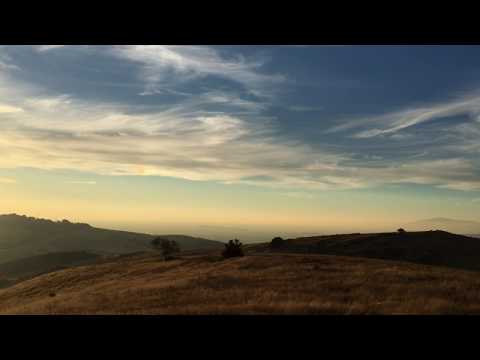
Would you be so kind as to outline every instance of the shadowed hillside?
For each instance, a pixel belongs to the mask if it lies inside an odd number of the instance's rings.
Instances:
[[[38,275],[70,267],[94,263],[102,258],[101,256],[95,254],[84,252],[57,252],[47,254],[34,256],[0,264],[0,287],[6,287],[25,279],[31,278]]]
[[[271,254],[223,260],[218,256],[194,256],[172,261],[162,261],[159,256],[147,255],[125,256],[99,264],[77,267],[39,276],[0,291],[0,313],[5,314],[433,314],[480,313],[480,279],[477,273],[465,271],[390,261],[336,256],[295,254]]]
[[[87,224],[73,223],[66,220],[57,222],[12,214],[12,215],[0,215],[0,263],[8,262],[27,257],[54,252],[73,252],[84,251],[99,254],[123,254],[149,250],[153,235],[95,228]],[[221,242],[181,235],[166,235],[161,237],[171,238],[178,242],[182,250],[204,249],[224,247]]]
[[[450,233],[442,231],[428,231],[424,232],[387,233],[367,234],[350,234],[323,236],[308,237],[286,240],[282,246],[272,250],[282,252],[311,253],[361,257],[412,262],[422,264],[444,266],[473,270],[480,270],[480,239]],[[251,251],[272,251],[268,244],[260,244],[249,247]]]

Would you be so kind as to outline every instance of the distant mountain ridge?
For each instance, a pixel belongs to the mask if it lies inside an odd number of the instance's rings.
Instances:
[[[426,219],[413,222],[405,225],[407,230],[420,231],[437,230],[441,230],[455,233],[464,234],[480,234],[480,222],[475,221],[461,220],[439,217],[436,218]]]
[[[151,250],[150,243],[155,235],[123,231],[96,228],[84,223],[73,223],[67,220],[55,221],[14,214],[0,215],[0,264],[5,262],[53,252],[71,252],[84,251],[100,255],[108,255],[123,254]],[[166,238],[173,239],[178,242],[182,250],[211,249],[224,247],[222,242],[182,235],[158,235]]]

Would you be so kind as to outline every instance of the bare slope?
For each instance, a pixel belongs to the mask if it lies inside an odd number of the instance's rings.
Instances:
[[[186,257],[179,260],[165,262],[152,255],[124,256],[114,261],[68,269],[40,276],[0,291],[0,313],[5,314],[355,314],[387,314],[408,313],[419,314],[480,313],[480,279],[477,273],[465,271],[369,259],[316,255],[288,254],[259,255],[221,261],[217,256]]]

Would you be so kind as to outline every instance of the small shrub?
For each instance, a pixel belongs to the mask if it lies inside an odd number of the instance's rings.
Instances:
[[[398,231],[398,233],[403,234],[407,232],[402,228],[400,228],[396,231]]]
[[[225,248],[223,252],[222,251],[222,256],[225,258],[240,257],[244,256],[243,250],[242,246],[244,245],[237,239],[233,240],[230,240],[226,245],[225,243]]]
[[[152,241],[152,246],[156,249],[161,251],[164,258],[164,260],[172,260],[176,258],[173,255],[179,252],[180,252],[180,248],[177,242],[176,241],[158,237]]]
[[[280,237],[276,237],[272,239],[270,243],[270,248],[274,249],[278,249],[283,247],[285,243],[285,240]]]
[[[56,293],[52,292],[50,292],[49,295],[49,297],[55,297],[56,295]]]

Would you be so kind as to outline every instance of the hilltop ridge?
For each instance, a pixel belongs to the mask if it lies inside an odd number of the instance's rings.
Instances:
[[[461,234],[480,234],[480,222],[469,220],[461,220],[442,217],[434,217],[434,218],[419,220],[405,225],[406,228],[415,231],[442,230],[454,233]]]
[[[156,235],[124,231],[97,228],[85,223],[75,223],[67,220],[55,221],[14,214],[0,215],[0,263],[8,262],[27,257],[55,252],[71,252],[84,251],[100,255],[123,254],[151,250],[150,242]],[[167,238],[172,238],[179,243],[180,247],[184,250],[219,248],[223,247],[222,243],[217,241],[184,235],[158,235]]]
[[[276,249],[270,249],[268,243],[255,245],[250,247],[251,251],[265,251],[326,254],[333,255],[371,258],[388,260],[403,261],[421,264],[443,266],[472,270],[480,270],[480,239],[438,230],[436,231],[408,232],[402,233],[394,232],[390,233],[352,234],[345,234],[305,237],[285,240],[283,246]]]

